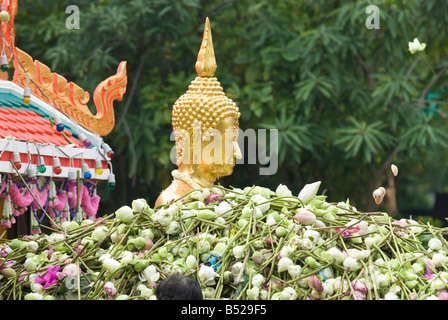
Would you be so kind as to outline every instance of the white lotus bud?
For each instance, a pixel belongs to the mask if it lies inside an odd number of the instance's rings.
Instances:
[[[121,221],[125,223],[127,223],[131,221],[134,215],[133,210],[131,207],[127,206],[122,206],[122,207],[118,209],[115,213],[115,216]]]
[[[160,274],[157,270],[154,265],[147,266],[142,272],[143,275],[147,280],[151,282],[155,282],[159,280],[160,276]]]
[[[293,262],[290,258],[286,257],[282,257],[278,262],[278,272],[283,272],[288,270],[289,266],[293,265]]]
[[[433,255],[432,260],[431,260],[434,265],[434,266],[439,267],[446,264],[447,262],[447,257],[442,254],[438,253],[437,253]]]
[[[148,206],[147,201],[145,199],[141,198],[139,199],[137,199],[132,202],[132,208],[134,212],[141,212],[145,210]]]
[[[229,216],[233,214],[233,209],[231,205],[226,201],[221,201],[219,204],[214,206],[214,210],[217,215],[220,216]]]
[[[131,251],[125,251],[122,253],[121,264],[123,265],[130,264],[134,261],[133,254]]]
[[[27,251],[32,253],[36,252],[39,246],[37,242],[33,241],[29,241],[26,245],[26,249]]]
[[[390,293],[385,294],[384,299],[385,300],[400,300],[400,299],[396,293],[388,292]]]
[[[25,270],[26,269],[28,272],[32,272],[36,270],[37,264],[34,260],[33,258],[27,258],[24,263]]]
[[[167,228],[165,232],[170,235],[174,235],[178,234],[181,230],[181,228],[180,224],[176,221],[171,221]]]
[[[267,212],[268,211],[270,207],[270,203],[266,198],[259,194],[255,194],[257,195],[253,195],[250,200],[253,201],[257,208],[258,207],[260,209],[263,214]]]
[[[246,291],[247,299],[250,300],[258,300],[259,298],[260,289],[257,287],[252,287],[251,289],[247,289]]]
[[[110,273],[112,273],[119,269],[121,267],[121,263],[116,260],[112,258],[107,258],[109,259],[105,259],[102,264],[103,264],[103,267]]]
[[[319,188],[321,184],[321,181],[318,181],[310,184],[306,184],[300,192],[299,191],[298,198],[305,204],[306,204],[314,198],[317,193]]]
[[[245,246],[243,245],[238,245],[233,248],[233,254],[237,259],[242,258],[245,254]]]
[[[290,276],[294,279],[294,278],[298,277],[301,271],[301,266],[299,265],[290,265],[288,268],[288,272]]]
[[[214,270],[212,267],[201,265],[201,267],[198,272],[198,277],[205,285],[210,286],[214,285],[215,283],[215,277],[219,275],[214,271]]]
[[[394,176],[397,176],[398,174],[398,168],[395,164],[391,164],[391,170]]]
[[[429,239],[428,246],[431,250],[436,251],[440,250],[442,247],[442,243],[439,239],[435,238]]]
[[[288,189],[288,187],[282,184],[280,184],[277,188],[275,192],[277,197],[285,197],[292,196],[292,192]]]
[[[222,257],[225,252],[227,249],[227,245],[225,243],[219,242],[214,246],[214,247],[212,251],[210,252],[214,255],[218,257]]]
[[[101,226],[94,229],[92,233],[92,239],[97,242],[102,241],[107,236],[108,228],[105,226]]]
[[[263,275],[259,274],[255,274],[252,278],[252,286],[254,287],[261,288],[262,285],[265,281],[265,279]]]
[[[380,204],[381,203],[383,199],[386,194],[386,189],[384,187],[380,187],[375,190],[374,190],[373,194],[373,198],[374,198],[376,204]]]
[[[195,256],[191,255],[189,255],[186,260],[185,265],[190,269],[195,268],[197,264],[197,260]]]
[[[170,210],[165,208],[161,208],[156,214],[156,220],[163,226],[168,226],[174,218],[174,210]]]
[[[340,263],[344,261],[345,257],[345,256],[338,248],[334,247],[332,247],[327,251],[330,256],[330,258],[336,262]]]
[[[282,300],[296,300],[297,298],[297,292],[291,287],[287,287],[283,289],[281,293]]]
[[[348,257],[344,260],[343,265],[348,271],[353,271],[358,269],[359,268],[359,264],[358,264],[357,260],[351,257]]]

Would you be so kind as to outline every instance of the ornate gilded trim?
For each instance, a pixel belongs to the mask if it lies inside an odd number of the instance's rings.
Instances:
[[[115,117],[113,107],[113,101],[121,101],[126,89],[127,84],[126,61],[121,62],[119,66],[116,74],[101,82],[97,87],[94,93],[93,99],[98,112],[94,116],[90,111],[87,105],[90,99],[89,93],[81,88],[73,82],[69,82],[62,76],[53,72],[44,64],[38,61],[33,61],[31,56],[16,47],[14,50],[16,55],[26,72],[22,68],[14,58],[14,63],[15,71],[12,82],[24,88],[26,87],[26,74],[40,87],[38,88],[30,81],[31,94],[46,102],[47,98],[51,100],[57,109],[85,128],[101,136],[106,136],[113,130],[115,123]]]

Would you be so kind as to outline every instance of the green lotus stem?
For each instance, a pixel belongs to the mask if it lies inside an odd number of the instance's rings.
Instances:
[[[79,212],[80,206],[79,208],[80,196],[80,174],[79,170],[77,170],[77,174],[76,183],[77,181],[76,188],[77,192],[76,207],[77,213]]]

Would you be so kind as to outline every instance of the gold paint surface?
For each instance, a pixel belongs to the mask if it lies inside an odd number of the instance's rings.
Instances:
[[[220,177],[232,174],[236,159],[241,158],[241,151],[236,141],[239,125],[238,121],[240,115],[239,109],[233,101],[226,96],[220,83],[214,75],[217,68],[213,46],[209,19],[207,18],[205,24],[203,38],[195,67],[198,75],[191,83],[187,91],[174,103],[172,113],[172,124],[176,142],[178,172],[189,177],[193,183],[174,178],[170,186],[162,192],[156,202],[156,206],[166,204],[181,197],[194,189],[193,185],[205,188],[212,188],[216,180]]]

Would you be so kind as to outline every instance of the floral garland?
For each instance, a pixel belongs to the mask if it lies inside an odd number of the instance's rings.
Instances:
[[[95,217],[99,208],[100,198],[96,193],[96,186],[92,185],[91,187],[80,185],[79,190],[79,213],[77,211],[77,203],[78,194],[76,181],[63,182],[59,190],[52,178],[37,177],[29,178],[26,184],[14,181],[9,175],[2,175],[0,187],[0,199],[3,199],[3,213],[0,222],[0,227],[10,228],[16,222],[15,218],[23,214],[29,209],[31,217],[31,234],[39,234],[41,231],[39,226],[42,222],[46,211],[51,218],[56,218],[56,223],[61,224],[66,221],[75,218],[76,214],[81,214],[78,219]],[[39,210],[45,211],[39,218],[38,214]]]

